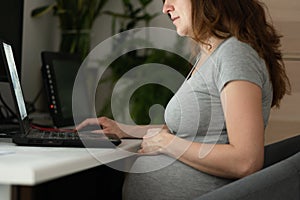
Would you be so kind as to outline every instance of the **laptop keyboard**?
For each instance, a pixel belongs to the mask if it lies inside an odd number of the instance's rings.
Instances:
[[[30,146],[43,146],[72,147],[104,148],[113,148],[121,143],[121,141],[116,135],[112,134],[99,134],[88,131],[84,132],[77,132],[73,130],[65,130],[61,131],[53,130],[41,130],[32,128],[28,134],[13,137],[13,142],[19,145]]]
[[[59,132],[47,131],[35,130],[33,129],[27,137],[33,138],[50,139],[70,139],[75,140],[80,139],[80,138],[77,132],[72,131],[68,132]]]

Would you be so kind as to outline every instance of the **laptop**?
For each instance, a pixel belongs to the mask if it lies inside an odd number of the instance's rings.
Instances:
[[[37,146],[60,147],[75,147],[98,148],[114,148],[122,142],[116,135],[112,134],[100,134],[94,133],[90,130],[87,130],[78,132],[72,129],[62,129],[48,128],[38,127],[31,124],[26,109],[22,90],[19,78],[17,73],[15,61],[13,55],[13,51],[11,45],[5,42],[1,41],[0,42],[1,47],[0,47],[4,60],[4,67],[6,68],[7,74],[11,88],[12,96],[13,100],[15,104],[17,114],[20,127],[20,132],[13,135],[12,140],[15,144],[23,146]]]

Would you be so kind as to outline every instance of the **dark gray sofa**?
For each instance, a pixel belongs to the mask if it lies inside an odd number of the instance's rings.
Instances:
[[[300,135],[286,139],[282,141],[265,146],[265,160],[263,169],[251,175],[233,182],[199,197],[195,200],[268,200],[300,200]]]

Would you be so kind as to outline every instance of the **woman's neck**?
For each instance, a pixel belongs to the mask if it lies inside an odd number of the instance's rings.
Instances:
[[[200,48],[204,54],[209,55],[211,55],[224,40],[225,39],[221,39],[214,37],[210,37],[205,44],[200,44]]]

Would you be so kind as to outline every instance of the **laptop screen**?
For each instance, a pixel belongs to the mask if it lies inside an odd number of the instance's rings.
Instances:
[[[17,102],[17,107],[18,107],[21,119],[22,120],[24,120],[27,116],[27,114],[24,99],[19,79],[15,62],[13,54],[12,47],[9,45],[5,43],[2,43],[7,63],[8,64],[9,74],[10,75],[13,86],[13,91],[15,95]]]

